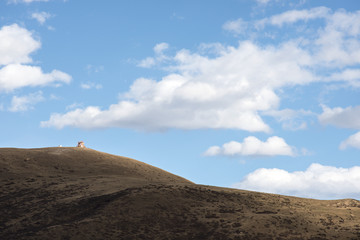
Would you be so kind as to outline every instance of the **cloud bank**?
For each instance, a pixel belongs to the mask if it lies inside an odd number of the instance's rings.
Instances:
[[[360,86],[360,76],[355,68],[360,62],[360,42],[358,38],[360,34],[360,12],[353,13],[340,10],[333,13],[329,9],[320,7],[302,11],[289,11],[265,20],[264,26],[273,25],[278,28],[288,25],[320,18],[324,20],[316,29],[309,30],[300,42],[299,38],[287,39],[277,44],[262,45],[252,41],[240,41],[236,47],[213,43],[213,48],[202,48],[200,52],[191,52],[185,49],[180,50],[173,56],[165,55],[164,51],[170,47],[165,42],[154,46],[155,57],[147,58],[140,62],[140,66],[149,67],[160,65],[169,73],[158,80],[143,78],[136,79],[127,92],[121,94],[120,101],[107,107],[97,106],[89,106],[62,113],[53,113],[48,120],[41,123],[43,127],[63,128],[67,126],[90,129],[116,127],[150,131],[159,131],[171,128],[188,129],[210,128],[215,129],[237,129],[252,132],[271,132],[270,126],[262,119],[262,114],[279,112],[280,98],[277,92],[285,87],[291,87],[319,82],[347,83]],[[302,129],[306,128],[305,122],[287,120],[283,128]],[[224,24],[233,32],[243,25],[239,24]],[[354,23],[348,25],[342,23]]]
[[[228,47],[215,58],[209,58],[183,50],[179,51],[173,58],[177,65],[172,65],[172,70],[177,73],[169,74],[158,81],[142,78],[137,79],[132,85],[129,92],[123,94],[124,99],[103,111],[100,107],[92,106],[84,109],[80,109],[64,114],[53,114],[48,121],[42,123],[42,126],[51,126],[59,128],[67,126],[90,128],[113,127],[128,127],[137,129],[156,130],[171,128],[189,129],[208,128],[225,128],[255,131],[269,132],[270,128],[260,117],[259,112],[278,108],[279,99],[273,90],[279,87],[295,84],[305,84],[315,78],[311,73],[302,67],[307,64],[308,58],[307,54],[299,52],[295,45],[289,44],[283,46],[279,49],[269,48],[262,48],[250,42],[240,42],[238,47]],[[86,120],[84,116],[91,118]]]
[[[326,199],[353,198],[360,199],[360,187],[359,183],[360,179],[360,167],[356,166],[351,168],[338,168],[314,163],[309,166],[309,168],[304,171],[289,172],[285,170],[275,168],[269,169],[261,168],[249,174],[240,182],[233,185],[236,188],[263,192],[311,198]]]

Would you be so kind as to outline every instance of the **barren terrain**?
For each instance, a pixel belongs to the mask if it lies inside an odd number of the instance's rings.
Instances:
[[[326,201],[300,198],[200,185],[195,184],[185,179],[144,163],[131,159],[82,148],[62,148],[25,149],[5,148],[0,149],[0,239],[184,239],[360,239],[360,202],[352,199]]]

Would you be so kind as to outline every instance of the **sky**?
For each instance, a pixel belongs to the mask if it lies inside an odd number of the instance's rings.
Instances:
[[[133,158],[186,178],[198,184],[211,185],[318,199],[360,198],[360,2],[356,0],[225,0],[172,1],[166,0],[83,1],[67,0],[0,0],[0,147],[34,148],[64,146],[75,146],[80,139],[90,148],[109,153]]]

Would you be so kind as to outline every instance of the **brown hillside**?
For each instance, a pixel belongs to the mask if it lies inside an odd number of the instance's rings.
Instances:
[[[360,203],[355,200],[324,201],[198,185],[194,184],[187,180],[141,162],[88,149],[74,148],[45,148],[43,149],[0,149],[0,239],[360,239]]]
[[[122,188],[133,187],[139,185],[153,183],[190,183],[190,181],[172,174],[160,169],[136,160],[109,154],[97,151],[87,148],[76,148],[56,147],[54,148],[28,149],[0,148],[0,170],[1,178],[18,180],[16,179],[23,179],[30,187],[32,181],[39,185],[38,179],[44,183],[48,181],[52,182],[56,181],[56,185],[62,184],[67,185],[74,181],[78,184],[82,183],[91,185],[90,192],[97,192],[95,191],[108,192],[116,191]]]

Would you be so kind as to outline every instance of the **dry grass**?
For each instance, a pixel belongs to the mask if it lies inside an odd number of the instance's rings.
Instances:
[[[360,202],[351,199],[326,201],[299,198],[199,185],[194,184],[182,178],[135,160],[103,153],[89,149],[71,148],[45,148],[43,149],[0,149],[0,239],[360,239]]]

